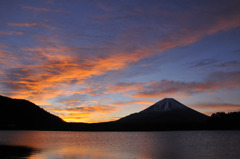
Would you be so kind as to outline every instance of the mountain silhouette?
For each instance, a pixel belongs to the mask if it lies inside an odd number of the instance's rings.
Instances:
[[[26,100],[18,99],[14,99],[0,95],[0,129],[24,129],[51,130],[60,129],[64,126],[65,122],[60,118],[52,114],[51,114],[38,106]]]
[[[26,100],[20,99],[14,99],[0,95],[0,130],[57,130],[80,131],[150,131],[173,130],[219,130],[227,130],[231,129],[235,130],[239,130],[240,112],[234,112],[226,114],[221,112],[214,114],[210,117],[188,107],[182,104],[176,100],[171,98],[166,98],[156,103],[142,111],[127,116],[115,121],[99,123],[69,123],[65,122],[60,118],[46,111],[33,103]]]
[[[197,127],[207,121],[209,117],[203,114],[184,105],[172,98],[166,98],[162,100],[149,107],[144,110],[137,113],[132,114],[115,121],[118,124],[124,125],[128,125],[129,128],[134,125],[138,127],[159,127],[158,129],[176,129],[184,127],[188,128],[192,128]]]

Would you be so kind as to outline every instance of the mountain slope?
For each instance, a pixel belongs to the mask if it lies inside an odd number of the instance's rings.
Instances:
[[[0,129],[46,129],[53,130],[61,128],[65,123],[62,119],[56,116],[49,113],[38,106],[26,100],[18,99],[14,99],[2,96],[0,96]]]
[[[193,126],[205,122],[209,117],[186,106],[182,104],[174,99],[170,98],[165,98],[144,110],[138,113],[135,113],[117,120],[116,123],[120,124],[137,125],[157,125],[165,127],[173,126],[174,127],[181,127],[182,125]]]

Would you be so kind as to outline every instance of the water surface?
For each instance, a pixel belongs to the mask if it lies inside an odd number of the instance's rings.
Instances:
[[[188,158],[195,159],[238,159],[240,155],[240,131],[174,131],[152,132],[71,132],[39,131],[0,131],[0,145],[24,146],[31,147],[38,150],[31,153],[27,158],[32,159],[109,159],[184,159]]]

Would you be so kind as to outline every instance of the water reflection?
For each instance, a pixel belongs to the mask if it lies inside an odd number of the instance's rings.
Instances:
[[[44,158],[53,159],[75,158],[86,159],[124,159],[162,159],[160,158],[169,159],[184,159],[189,158],[193,159],[212,158],[216,158],[237,159],[240,154],[240,135],[239,131],[191,131],[153,132],[58,132],[36,131],[0,131],[0,144],[23,145],[39,149],[40,151],[33,153],[27,158],[32,159],[46,159]]]

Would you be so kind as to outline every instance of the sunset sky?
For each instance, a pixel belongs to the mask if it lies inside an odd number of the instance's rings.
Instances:
[[[66,121],[77,122],[97,122],[115,120],[132,113],[140,111],[160,100],[167,97],[171,97],[192,108],[209,115],[219,111],[235,111],[240,110],[240,0],[103,0],[0,0],[0,94],[8,97],[27,99],[53,114],[57,115]]]

